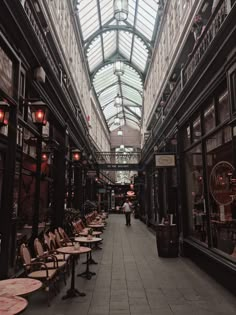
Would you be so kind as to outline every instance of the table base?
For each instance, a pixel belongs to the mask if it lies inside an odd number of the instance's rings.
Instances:
[[[97,262],[91,257],[89,258],[88,258],[86,262],[83,262],[83,264],[98,264],[98,262]]]
[[[66,295],[62,297],[63,300],[69,298],[71,298],[81,296],[81,297],[86,296],[86,294],[82,292],[81,292],[74,288],[75,289],[70,289],[68,290]]]
[[[85,271],[79,274],[76,275],[79,277],[83,277],[87,279],[88,280],[90,280],[92,276],[96,275],[96,273],[94,272],[89,271]]]
[[[94,248],[96,250],[102,250],[102,246],[101,248],[97,243]]]

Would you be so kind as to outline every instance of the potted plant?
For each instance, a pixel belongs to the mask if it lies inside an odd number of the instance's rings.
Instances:
[[[88,239],[92,239],[93,237],[93,230],[91,227],[88,231]]]

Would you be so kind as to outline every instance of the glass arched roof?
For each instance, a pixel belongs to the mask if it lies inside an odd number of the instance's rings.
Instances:
[[[159,14],[158,16],[159,1],[153,0],[128,0],[129,10],[127,21],[118,21],[114,18],[113,9],[113,0],[79,0],[77,6],[80,29],[82,35],[84,47],[92,82],[93,85],[110,130],[117,128],[116,119],[118,117],[120,121],[120,125],[128,124],[135,128],[140,128],[143,98],[143,84],[155,37],[157,30]],[[113,65],[116,60],[121,60],[125,63],[124,70],[124,74],[120,76],[113,75]],[[114,105],[114,99],[118,93],[122,100],[122,105],[118,110]]]

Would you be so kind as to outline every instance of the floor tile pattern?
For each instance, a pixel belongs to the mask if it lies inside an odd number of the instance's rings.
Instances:
[[[32,294],[29,298],[29,305],[22,315],[142,315],[169,315],[173,314],[190,315],[213,315],[223,314],[227,315],[236,314],[236,298],[233,296],[187,258],[159,258],[157,254],[155,235],[139,220],[132,218],[132,223],[130,227],[125,226],[125,216],[112,214],[109,218],[107,227],[103,235],[103,249],[94,251],[93,257],[100,264],[91,266],[91,270],[96,272],[96,276],[89,280],[76,277],[76,286],[81,291],[86,292],[87,296],[66,300],[61,299],[70,285],[70,279],[68,279],[66,288],[61,282],[61,292],[51,300],[51,307],[47,307],[47,298],[46,293],[42,291]],[[77,273],[83,271],[86,266],[81,264],[85,257],[82,257],[75,269]]]

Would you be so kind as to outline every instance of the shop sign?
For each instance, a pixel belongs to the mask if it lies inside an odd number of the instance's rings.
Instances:
[[[175,159],[175,154],[156,154],[155,157],[155,163],[156,167],[174,167],[176,166]]]
[[[0,46],[0,78],[1,76],[0,85],[0,89],[2,89],[7,95],[12,96],[13,96],[13,63],[10,59],[6,54],[2,48]]]
[[[97,172],[93,170],[89,170],[88,172],[87,170],[87,177],[93,178],[97,176]]]
[[[226,161],[221,161],[214,166],[210,174],[210,191],[213,198],[217,204],[225,206],[231,204],[233,200],[234,194],[231,180],[234,169],[233,165]]]
[[[99,167],[100,169],[105,170],[112,170],[117,171],[122,170],[126,171],[124,170],[137,170],[139,169],[139,165],[137,164],[100,164]]]

